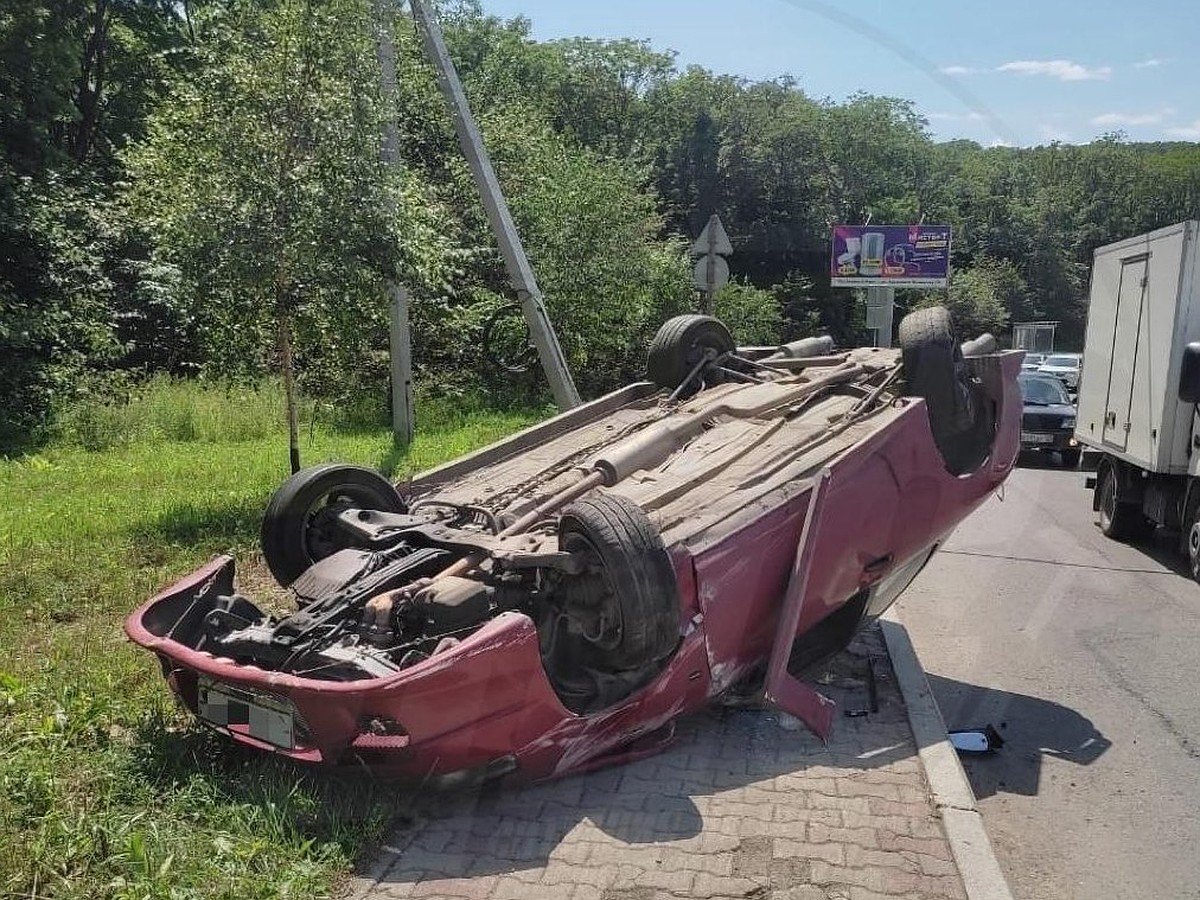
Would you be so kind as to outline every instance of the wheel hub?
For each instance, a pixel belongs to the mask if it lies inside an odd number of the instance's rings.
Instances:
[[[562,586],[563,596],[562,611],[574,624],[585,641],[603,650],[612,650],[620,645],[622,633],[619,602],[602,563],[589,543],[582,536],[574,535],[565,547],[572,552],[585,552],[589,562],[581,574],[567,577]]]
[[[305,535],[305,543],[311,559],[315,561],[330,555],[341,548],[336,538],[335,523],[336,517],[346,505],[344,498],[325,495],[312,504],[304,518],[306,524]]]

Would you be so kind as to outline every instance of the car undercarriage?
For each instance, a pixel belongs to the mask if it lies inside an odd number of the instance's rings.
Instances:
[[[322,739],[308,720],[337,713],[316,705],[334,690],[415,702],[417,686],[474,666],[492,667],[495,691],[541,697],[537,719],[586,729],[592,717],[677,710],[764,676],[782,605],[794,605],[795,633],[785,655],[809,664],[844,646],[862,622],[880,613],[919,571],[948,528],[1012,468],[1007,439],[998,440],[1018,362],[984,354],[966,361],[945,320],[919,316],[916,337],[904,351],[866,349],[835,352],[826,338],[775,348],[737,349],[722,324],[692,315],[666,324],[650,353],[650,379],[397,487],[371,470],[330,464],[296,474],[276,492],[264,516],[262,537],[265,563],[296,600],[295,611],[274,615],[234,589],[231,563],[149,603],[126,625],[134,639],[158,653],[175,688],[206,722],[239,734],[227,711],[246,705],[262,717],[294,724],[242,734],[301,756],[303,742],[344,747],[354,734]],[[833,474],[832,498],[817,523],[805,524],[822,472]],[[795,558],[808,541],[814,575],[796,597]],[[400,729],[406,742],[418,740],[409,715],[367,717]],[[257,700],[231,700],[229,682],[257,683]],[[511,674],[537,669],[544,689]],[[519,665],[498,662],[505,653],[521,653]]]

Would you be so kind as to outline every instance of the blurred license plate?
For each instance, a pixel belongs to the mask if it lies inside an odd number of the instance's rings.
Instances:
[[[230,685],[221,684],[202,677],[198,685],[198,707],[200,719],[228,731],[243,734],[278,747],[290,749],[294,747],[294,713],[290,703],[280,698]]]
[[[1022,443],[1037,444],[1050,444],[1055,440],[1053,435],[1046,434],[1030,433],[1022,432],[1020,439]]]

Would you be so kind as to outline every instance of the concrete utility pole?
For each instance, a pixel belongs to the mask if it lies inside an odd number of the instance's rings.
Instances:
[[[395,439],[402,444],[411,443],[414,433],[412,388],[413,383],[411,343],[407,289],[392,280],[387,287],[390,304],[390,351],[392,398],[392,417]],[[376,50],[381,74],[381,94],[390,107],[382,128],[381,160],[393,169],[399,165],[398,136],[394,107],[397,94],[394,41],[392,32],[394,7],[391,0],[375,0],[377,36]],[[389,212],[393,218],[398,212],[393,205]]]
[[[484,207],[499,244],[513,288],[517,292],[533,343],[537,350],[557,405],[564,410],[580,405],[581,400],[545,308],[544,301],[484,144],[477,124],[471,112],[460,80],[450,58],[441,29],[426,0],[410,0],[410,7],[428,57],[435,67],[439,83],[451,110],[457,135],[480,192]]]
[[[404,446],[411,443],[414,436],[414,419],[412,357],[409,312],[409,299],[407,289],[400,284],[391,284],[388,291],[391,299],[390,312],[390,356],[392,395],[392,420],[395,439]]]
[[[883,348],[891,348],[894,325],[895,289],[884,287],[867,287],[867,327],[876,330],[876,346]]]

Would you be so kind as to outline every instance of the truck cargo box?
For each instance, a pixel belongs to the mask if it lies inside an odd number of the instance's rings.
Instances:
[[[1200,294],[1197,279],[1200,222],[1190,221],[1097,249],[1094,257],[1085,349],[1078,399],[1077,439],[1084,444],[1154,473],[1188,474],[1192,452],[1192,420],[1197,410],[1177,398],[1183,351],[1188,343],[1200,341]]]

